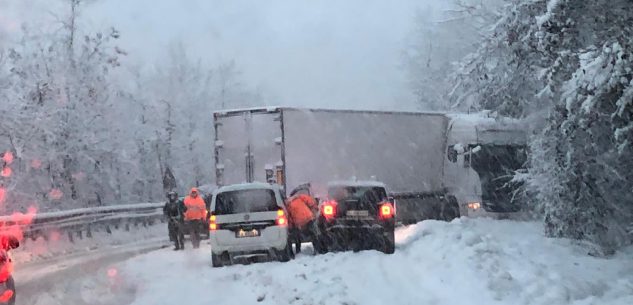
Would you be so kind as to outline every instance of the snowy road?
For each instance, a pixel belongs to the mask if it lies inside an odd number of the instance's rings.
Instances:
[[[104,304],[122,304],[129,303],[133,300],[134,294],[130,292],[113,294],[111,288],[108,277],[94,276],[106,271],[110,264],[124,261],[132,257],[162,248],[169,242],[164,238],[150,238],[131,245],[125,245],[65,256],[61,256],[57,259],[52,259],[19,265],[14,275],[18,293],[17,304],[42,305],[71,304],[89,304],[93,305]],[[89,302],[90,298],[96,295],[107,297]]]
[[[210,268],[209,246],[176,253],[169,249],[158,250],[114,265],[102,264],[91,273],[71,280],[64,287],[69,298],[64,304],[128,304],[139,305],[184,304],[188,305],[217,304],[481,304],[633,304],[633,249],[629,249],[610,259],[602,259],[586,256],[586,250],[565,240],[547,239],[542,236],[542,228],[538,223],[523,222],[461,219],[448,223],[430,221],[398,230],[397,235],[398,248],[395,255],[385,255],[375,251],[336,253],[317,256],[303,255],[288,263],[264,263],[248,265],[238,265],[216,269]],[[59,303],[38,303],[50,305]]]

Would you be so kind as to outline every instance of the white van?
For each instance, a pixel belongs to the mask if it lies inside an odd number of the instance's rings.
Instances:
[[[257,183],[249,183],[222,187],[214,192],[212,199],[210,210],[209,228],[213,267],[218,267],[230,264],[237,260],[244,260],[251,261],[261,259],[276,259],[280,261],[289,261],[293,256],[291,245],[288,239],[288,222],[287,213],[279,186],[271,184]]]

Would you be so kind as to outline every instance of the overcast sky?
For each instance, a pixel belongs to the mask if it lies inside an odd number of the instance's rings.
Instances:
[[[411,31],[416,7],[427,8],[438,0],[348,0],[342,1],[278,0],[272,1],[216,0],[90,0],[91,4],[83,8],[82,24],[98,29],[114,26],[122,32],[121,46],[131,53],[127,60],[153,64],[164,58],[168,44],[180,39],[190,55],[212,64],[234,59],[242,71],[244,80],[253,87],[258,86],[262,88],[272,104],[359,108],[408,109],[415,107],[403,72],[399,66],[405,37]],[[28,19],[32,16],[47,16],[53,2],[61,0],[0,0],[0,28],[9,29],[19,27],[20,20]]]

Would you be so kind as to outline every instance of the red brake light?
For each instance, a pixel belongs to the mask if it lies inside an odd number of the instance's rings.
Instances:
[[[384,219],[391,218],[395,215],[395,211],[393,206],[392,204],[387,202],[388,203],[383,203],[380,207],[380,217]]]
[[[332,218],[336,216],[336,210],[337,202],[333,200],[328,201],[324,202],[321,211],[323,216],[328,219]]]
[[[276,225],[281,226],[286,226],[288,225],[288,221],[285,215],[285,212],[281,209],[280,208],[277,212],[277,214]]]

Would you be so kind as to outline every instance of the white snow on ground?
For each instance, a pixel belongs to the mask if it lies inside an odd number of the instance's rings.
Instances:
[[[539,223],[475,219],[459,219],[450,223],[426,221],[414,226],[400,229],[397,233],[398,247],[395,255],[387,255],[374,251],[335,253],[316,256],[303,255],[288,263],[265,263],[215,268],[210,268],[210,250],[208,244],[200,249],[175,252],[165,249],[135,258],[115,266],[118,271],[114,280],[136,294],[134,305],[184,304],[189,305],[210,304],[374,304],[633,304],[633,249],[629,248],[612,258],[605,259],[588,256],[585,249],[567,240],[545,238],[542,234],[542,227]]]

